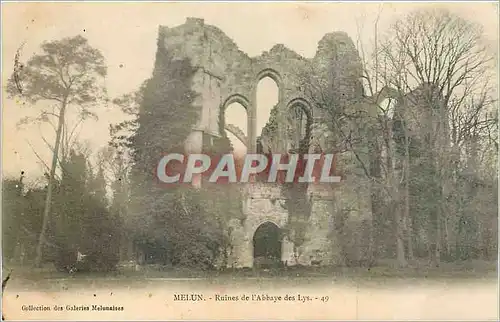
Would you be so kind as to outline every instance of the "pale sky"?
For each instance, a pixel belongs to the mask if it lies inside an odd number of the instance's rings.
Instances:
[[[382,33],[397,17],[421,6],[438,6],[434,4],[325,3],[136,3],[2,3],[2,79],[3,85],[12,72],[15,52],[24,41],[21,60],[25,61],[36,52],[43,41],[81,34],[87,38],[91,46],[101,50],[108,64],[107,88],[111,98],[137,89],[142,82],[151,75],[155,54],[158,25],[173,27],[184,23],[187,17],[205,18],[205,23],[217,26],[237,43],[240,49],[251,56],[259,55],[277,43],[281,43],[305,57],[314,57],[318,41],[327,33],[335,31],[345,31],[355,40],[357,33],[356,21],[365,24],[361,36],[366,48],[372,47],[373,26],[380,6],[382,10],[378,28]],[[17,130],[16,124],[20,118],[36,111],[36,107],[20,108],[13,101],[2,99],[2,166],[4,175],[17,175],[23,169],[29,177],[39,176],[42,169],[30,145],[34,147],[37,152],[47,163],[50,159],[50,152],[39,137],[42,132],[50,142],[54,138],[49,127],[30,126]],[[498,40],[498,7],[496,3],[439,3],[467,19],[484,25],[487,42],[497,49]],[[108,128],[110,123],[118,123],[123,117],[120,112],[109,107],[102,107],[99,111],[100,122],[88,121],[82,128],[79,139],[87,140],[95,151],[106,145],[109,139]],[[258,99],[259,129],[265,124],[270,109],[277,100],[276,87],[266,78],[259,86]],[[228,109],[230,122],[245,128],[241,115],[244,109]]]

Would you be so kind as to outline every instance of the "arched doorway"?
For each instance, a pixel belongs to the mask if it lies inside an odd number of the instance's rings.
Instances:
[[[265,222],[256,229],[253,239],[253,249],[254,267],[266,268],[267,267],[276,267],[281,264],[282,242],[281,229],[275,224],[271,222]]]

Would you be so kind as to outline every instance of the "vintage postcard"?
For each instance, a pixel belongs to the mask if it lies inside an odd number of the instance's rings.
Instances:
[[[498,2],[455,3],[219,2],[154,3],[132,2],[2,2],[2,317],[6,320],[498,320]]]

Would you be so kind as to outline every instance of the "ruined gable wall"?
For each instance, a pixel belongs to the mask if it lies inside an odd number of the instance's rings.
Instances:
[[[172,28],[162,27],[165,35],[164,42],[167,49],[173,53],[175,57],[190,59],[192,65],[199,69],[193,80],[193,89],[199,94],[196,103],[203,106],[199,121],[195,129],[215,136],[219,135],[219,110],[223,97],[227,95],[227,84],[234,78],[231,74],[236,74],[244,66],[250,64],[250,59],[247,55],[240,51],[234,42],[216,27],[205,25],[203,19],[188,18],[185,24]]]
[[[250,144],[254,146],[256,138],[260,133],[256,133],[256,119],[257,115],[256,96],[257,85],[260,79],[269,76],[275,80],[280,90],[280,102],[285,109],[288,103],[305,95],[300,91],[301,76],[307,69],[306,67],[309,61],[282,45],[275,45],[269,52],[265,52],[259,56],[250,58],[247,54],[243,53],[231,39],[215,26],[206,25],[202,19],[188,18],[185,24],[173,28],[161,27],[165,35],[164,41],[167,48],[178,58],[189,58],[194,66],[199,68],[199,73],[195,76],[193,89],[199,93],[198,103],[203,105],[203,109],[197,129],[215,135],[219,135],[218,118],[220,114],[220,107],[226,108],[231,102],[239,102],[246,108],[249,122],[249,134]]]
[[[323,90],[334,87],[340,99],[340,103],[347,105],[362,97],[362,87],[360,81],[362,74],[361,60],[352,40],[343,32],[328,33],[319,41],[316,56],[310,59],[303,57],[281,44],[275,45],[269,50],[256,57],[250,57],[239,49],[235,43],[217,27],[205,24],[203,19],[188,18],[185,24],[173,28],[161,27],[165,36],[164,41],[166,48],[180,58],[188,57],[194,66],[200,69],[194,81],[194,89],[200,93],[199,101],[204,107],[198,128],[217,135],[218,129],[216,120],[221,104],[226,106],[235,101],[242,103],[248,110],[248,116],[253,122],[258,112],[255,100],[257,85],[260,79],[269,76],[275,80],[279,88],[281,109],[285,110],[297,98],[305,99],[312,111],[314,116],[321,117],[321,112],[313,107],[314,99],[308,97],[303,85],[310,76],[327,80],[326,84],[319,80],[313,82]],[[242,99],[231,100],[236,95]],[[255,137],[261,133],[253,133]]]

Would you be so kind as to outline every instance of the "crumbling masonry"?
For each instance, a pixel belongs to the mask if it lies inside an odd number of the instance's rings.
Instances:
[[[256,152],[258,135],[256,125],[256,119],[259,112],[256,107],[256,97],[257,85],[262,78],[269,77],[275,81],[279,89],[278,110],[281,116],[295,106],[307,110],[313,124],[312,137],[320,147],[325,144],[320,138],[325,136],[325,128],[317,121],[321,119],[319,112],[313,108],[306,98],[300,77],[309,71],[314,70],[319,73],[327,73],[325,65],[333,59],[337,59],[342,68],[349,69],[350,77],[359,80],[361,76],[361,66],[359,56],[351,39],[343,31],[326,34],[320,42],[315,57],[308,60],[279,43],[257,57],[250,57],[239,49],[237,45],[217,27],[204,24],[204,19],[188,18],[185,24],[172,28],[161,26],[160,35],[164,35],[164,46],[177,58],[189,58],[198,71],[194,78],[193,89],[200,94],[197,103],[202,106],[201,118],[186,142],[186,152],[201,152],[202,142],[208,138],[220,136],[219,122],[224,122],[224,110],[234,102],[240,103],[247,111],[248,129],[247,137],[229,124],[224,127],[238,136],[247,145],[248,153]],[[307,265],[314,261],[325,265],[339,263],[339,250],[331,233],[335,211],[339,211],[340,203],[333,203],[332,199],[340,200],[337,194],[342,194],[342,202],[355,202],[359,205],[354,212],[361,217],[371,216],[366,191],[359,191],[347,183],[334,191],[311,191],[312,209],[306,241],[300,248],[298,260],[300,264]],[[243,208],[247,218],[242,225],[237,219],[232,224],[233,248],[229,265],[237,267],[252,267],[254,263],[253,252],[253,236],[258,227],[264,223],[270,222],[281,228],[287,223],[288,214],[284,207],[279,187],[253,184],[245,188]],[[281,258],[290,265],[297,263],[293,254],[293,244],[284,236],[282,243]],[[278,145],[273,152],[281,152],[287,149],[284,122],[278,122]],[[343,93],[359,93],[359,89],[347,86],[337,88]]]

